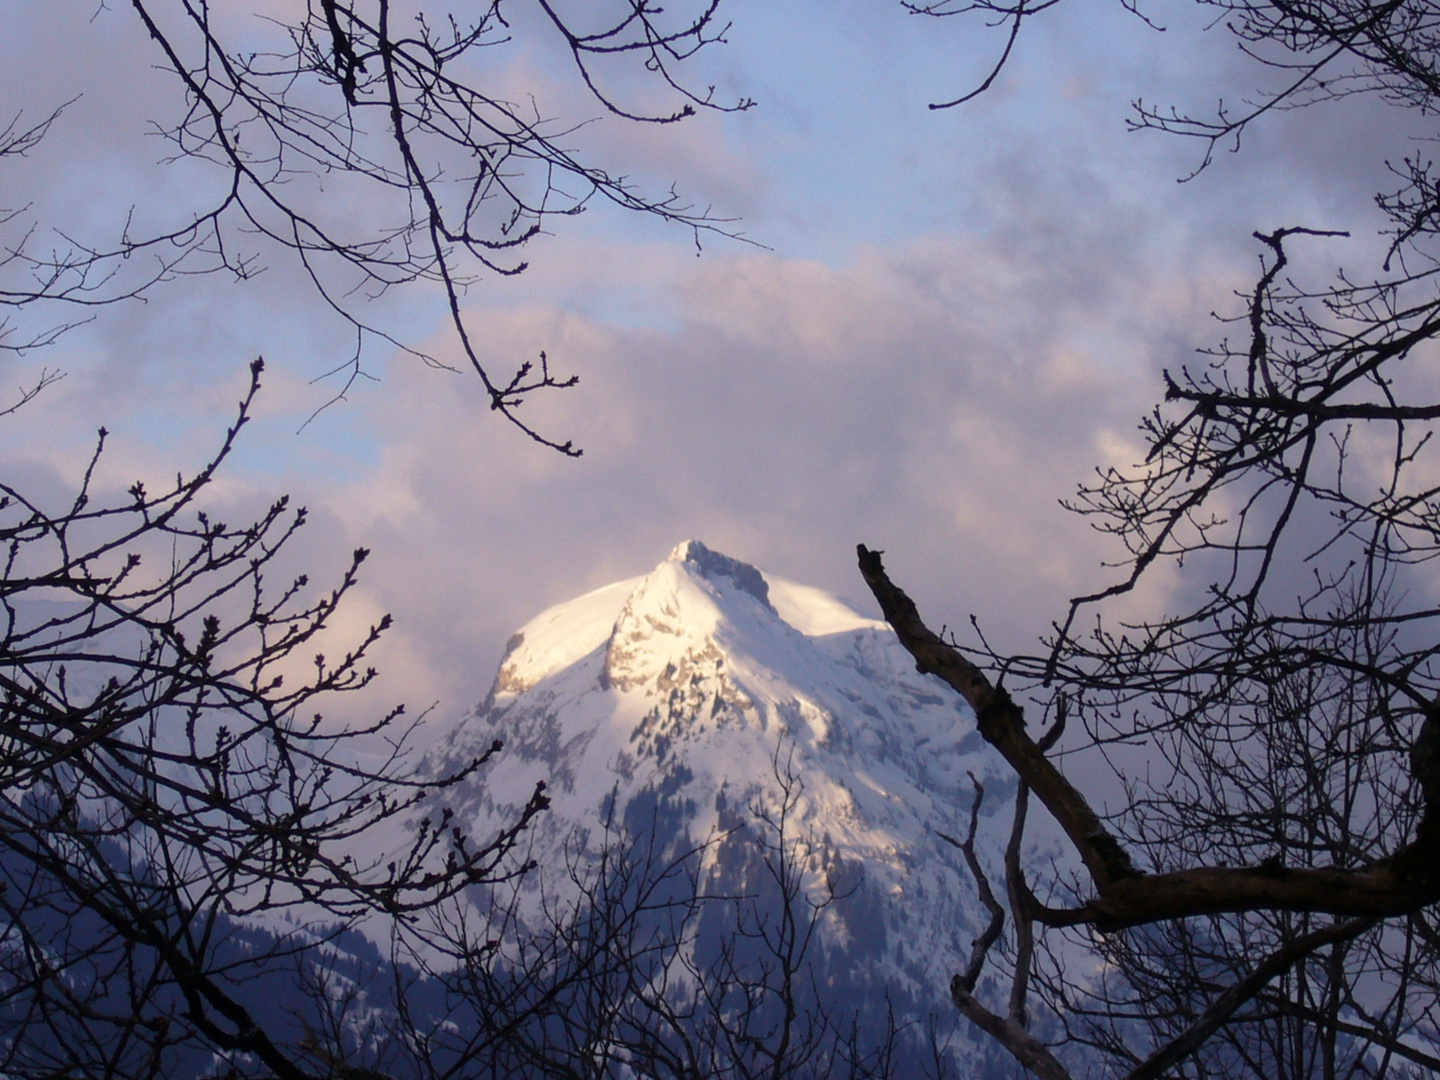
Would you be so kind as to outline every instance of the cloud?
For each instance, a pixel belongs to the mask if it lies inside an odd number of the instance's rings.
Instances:
[[[1088,528],[1055,505],[1095,465],[1133,448],[1132,425],[1154,392],[1155,349],[1195,327],[1174,322],[1196,291],[1223,297],[1230,281],[1144,275],[1119,252],[1091,251],[1090,274],[976,238],[949,238],[894,251],[869,250],[845,269],[758,253],[655,268],[653,303],[666,311],[665,326],[620,325],[544,304],[484,313],[487,347],[511,357],[543,347],[566,368],[585,372],[581,386],[527,406],[542,429],[576,439],[586,456],[573,462],[525,442],[493,421],[470,380],[398,366],[367,408],[382,448],[376,468],[322,498],[328,510],[377,550],[367,582],[448,704],[479,699],[508,633],[549,604],[650,568],[688,536],[781,574],[864,600],[852,559],[856,541],[890,549],[899,575],[935,620],[957,623],[973,612],[1009,645],[1031,645],[1066,596],[1094,585],[1103,547]],[[591,248],[588,256],[624,262],[624,251]]]
[[[1000,644],[1027,647],[1071,593],[1097,584],[1105,544],[1055,504],[1098,465],[1136,457],[1135,420],[1157,393],[1156,369],[1185,363],[1219,332],[1206,316],[1250,284],[1256,250],[1249,230],[1306,220],[1368,195],[1375,172],[1340,153],[1351,117],[1293,130],[1319,112],[1275,119],[1251,154],[1225,159],[1191,185],[1174,184],[1195,162],[1192,145],[1123,135],[1124,107],[1136,90],[1185,105],[1246,83],[1222,36],[1153,35],[1128,18],[1069,14],[1030,40],[1004,89],[969,110],[930,115],[922,107],[932,89],[955,89],[960,30],[850,3],[820,33],[815,9],[739,8],[736,44],[705,62],[720,86],[757,94],[759,111],[669,129],[600,124],[576,134],[602,156],[746,214],[745,231],[775,251],[713,242],[697,260],[690,238],[599,207],[534,244],[531,271],[518,280],[477,284],[466,311],[484,357],[502,372],[546,351],[562,373],[580,373],[580,387],[529,402],[526,417],[587,450],[577,463],[530,444],[491,413],[473,378],[375,354],[377,382],[294,434],[334,386],[309,381],[349,355],[354,340],[284,260],[244,286],[218,278],[182,279],[141,305],[120,306],[44,355],[0,361],[0,385],[19,385],[42,363],[67,369],[68,379],[0,428],[0,451],[13,475],[43,475],[57,489],[77,481],[100,423],[116,432],[102,481],[113,488],[199,464],[229,419],[251,357],[271,362],[257,418],[212,497],[235,516],[288,489],[314,513],[294,564],[334,573],[355,545],[373,548],[352,622],[391,610],[398,625],[378,654],[385,696],[461,710],[484,692],[507,634],[546,605],[647,569],[688,536],[778,573],[860,598],[852,551],[857,540],[888,549],[896,574],[937,623],[978,615]],[[148,44],[119,9],[100,12],[98,33],[85,5],[27,3],[1,55],[28,111],[62,100],[83,74],[94,88],[33,160],[5,165],[9,192],[37,192],[36,213],[77,210],[100,228],[153,186],[165,209],[185,205],[189,172],[156,167],[161,145],[143,136],[144,119],[174,105],[168,80],[148,68]],[[538,49],[503,71],[509,86],[586,117],[555,58]],[[420,289],[369,310],[453,360],[433,293]],[[1373,154],[1398,131],[1382,111],[1364,113]],[[366,205],[335,196],[327,212],[362,215]],[[1321,266],[1341,249],[1317,245]]]

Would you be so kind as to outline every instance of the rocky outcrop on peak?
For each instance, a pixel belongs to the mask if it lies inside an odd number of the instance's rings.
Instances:
[[[769,610],[774,611],[769,599],[769,587],[760,571],[751,565],[713,551],[699,541],[691,540],[680,543],[671,555],[669,559],[692,564],[705,579],[714,582],[718,579],[726,579],[736,588],[755,597]]]

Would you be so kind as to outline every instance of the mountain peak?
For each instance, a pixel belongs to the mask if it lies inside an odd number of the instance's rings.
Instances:
[[[791,631],[780,617],[769,597],[769,584],[758,568],[712,550],[699,541],[689,540],[678,545],[664,561],[634,589],[614,623],[606,654],[601,684],[626,690],[674,677],[675,672],[699,665],[711,671],[733,644],[761,642]]]
[[[791,635],[823,637],[863,630],[884,631],[883,624],[861,614],[851,605],[823,591],[772,576],[693,539],[678,544],[649,574],[615,583],[544,611],[512,635],[487,703],[520,694],[548,678],[573,669],[586,657],[598,656],[600,684],[631,685],[648,673],[662,672],[675,656],[738,645],[746,652],[772,654]]]
[[[920,674],[890,628],[829,593],[773,575],[687,539],[647,574],[592,592],[542,613],[516,633],[490,696],[454,737],[447,760],[465,761],[500,736],[506,743],[504,766],[450,796],[463,819],[496,823],[511,819],[544,779],[552,806],[529,830],[530,855],[542,866],[563,868],[585,844],[603,842],[612,827],[670,850],[707,848],[705,888],[743,897],[759,890],[756,861],[738,825],[783,803],[805,888],[819,890],[843,872],[854,891],[822,919],[823,949],[846,972],[868,972],[855,986],[870,999],[882,988],[922,1016],[944,1001],[943,986],[963,961],[975,931],[974,897],[964,862],[936,837],[966,833],[975,796],[968,776],[999,786],[993,760],[965,707],[930,676]]]
[[[773,612],[774,607],[769,598],[769,586],[763,574],[755,567],[710,549],[700,541],[691,539],[682,542],[673,549],[666,561],[691,565],[699,575],[714,584],[721,583],[716,579],[725,579],[736,588],[752,596]]]

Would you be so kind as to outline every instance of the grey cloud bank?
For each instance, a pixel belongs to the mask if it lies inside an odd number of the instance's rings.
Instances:
[[[373,416],[384,447],[377,469],[324,502],[378,553],[368,587],[429,656],[430,679],[491,668],[508,633],[549,603],[643,571],[686,535],[703,536],[719,549],[848,596],[864,593],[851,562],[856,541],[890,547],[920,593],[958,620],[972,611],[1018,645],[1043,624],[1054,604],[1092,576],[1101,551],[1083,525],[1055,505],[1099,460],[1125,454],[1132,422],[1146,398],[1150,357],[1138,348],[1093,351],[1107,318],[1134,305],[1134,281],[1076,303],[1039,265],[1026,274],[986,245],[956,242],[894,255],[875,254],[844,271],[761,255],[700,264],[678,282],[672,331],[609,326],[550,307],[492,316],[488,323],[497,348],[535,342],[587,373],[580,387],[550,400],[547,421],[586,447],[581,461],[563,462],[474,419],[478,401],[458,379],[450,396],[435,395],[433,375],[397,372]],[[1162,288],[1142,306],[1163,311],[1170,305]]]

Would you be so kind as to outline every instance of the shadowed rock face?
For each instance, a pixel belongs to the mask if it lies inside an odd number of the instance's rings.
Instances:
[[[774,608],[769,599],[769,586],[761,572],[753,566],[712,550],[696,539],[683,542],[675,548],[670,557],[674,561],[689,563],[696,567],[701,576],[718,584],[715,579],[720,578],[728,579],[735,587],[759,600],[765,607],[773,612]]]

